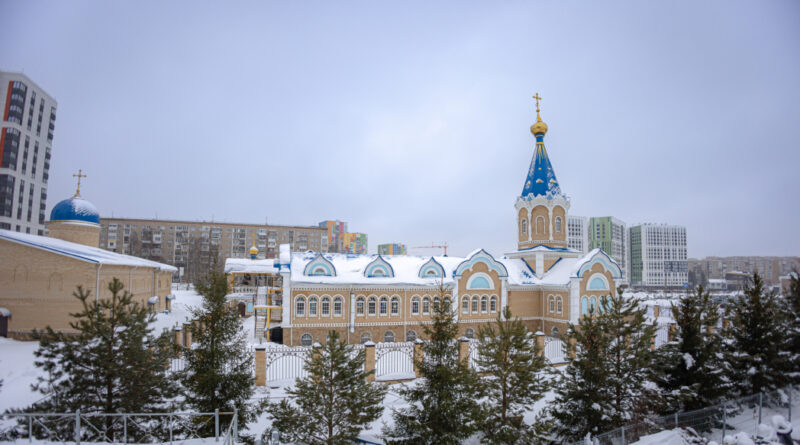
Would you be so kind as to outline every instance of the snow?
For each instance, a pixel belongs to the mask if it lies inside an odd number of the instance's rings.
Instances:
[[[275,259],[256,259],[256,260],[244,258],[227,258],[225,262],[224,271],[226,274],[231,273],[272,273],[276,274],[280,271],[275,265]]]
[[[173,288],[173,298],[171,301],[171,312],[162,311],[156,314],[156,320],[150,325],[154,329],[153,334],[157,335],[165,329],[171,329],[177,326],[181,326],[184,322],[188,322],[192,318],[191,311],[194,308],[199,308],[202,304],[202,297],[193,290],[177,290]]]
[[[685,445],[686,442],[683,437],[681,430],[666,430],[658,433],[642,437],[639,441],[633,443],[632,445]]]
[[[8,309],[4,307],[0,307],[0,315],[3,316],[7,317],[11,316],[11,311]]]
[[[27,234],[0,229],[0,239],[21,244],[88,262],[100,264],[145,267],[157,269],[163,271],[176,272],[177,268],[169,265],[127,255],[124,255],[98,248],[70,242],[59,239],[42,236]]]
[[[688,353],[684,353],[683,356],[686,366],[687,369],[691,369],[694,363],[695,362],[693,357]]]
[[[34,353],[38,348],[38,342],[32,341],[18,341],[0,337],[0,378],[3,382],[0,392],[0,412],[4,412],[9,409],[26,407],[42,399],[43,395],[37,391],[31,390],[31,385],[36,382],[38,376],[45,376],[45,373],[34,365],[35,358]]]

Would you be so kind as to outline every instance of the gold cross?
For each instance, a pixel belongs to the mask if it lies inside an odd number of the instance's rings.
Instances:
[[[537,114],[539,111],[539,100],[543,99],[536,93],[533,97],[536,101]]]
[[[71,175],[78,178],[76,194],[75,196],[79,196],[81,178],[84,178],[88,176],[84,174],[82,174],[82,169],[79,169],[79,172],[76,174]]]

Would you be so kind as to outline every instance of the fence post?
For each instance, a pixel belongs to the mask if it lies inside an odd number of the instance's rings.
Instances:
[[[763,391],[759,393],[759,398],[758,417],[758,424],[759,426],[762,422],[762,409],[763,395]]]
[[[459,362],[463,364],[464,366],[469,367],[469,339],[465,337],[459,337],[459,348],[458,353],[459,357]]]
[[[32,442],[32,416],[29,415],[28,418],[29,439],[29,442],[33,443]]]
[[[219,441],[219,408],[215,409],[215,441]]]
[[[233,437],[232,442],[236,443],[235,442],[238,438],[238,408],[234,406],[233,425]]]
[[[420,377],[419,367],[418,366],[418,362],[422,362],[423,358],[424,351],[423,347],[424,343],[421,339],[417,338],[414,342],[413,349],[413,366],[415,377]]]
[[[187,323],[183,323],[184,340],[184,344],[187,348],[191,348],[192,344],[192,328],[190,323],[186,322]]]
[[[369,382],[375,382],[375,372],[370,373],[370,371],[375,371],[376,367],[375,350],[375,343],[371,341],[364,342],[365,352],[365,371],[368,372],[366,379]]]
[[[80,445],[80,409],[77,409],[75,415],[75,441],[76,445]]]
[[[625,427],[623,425],[621,428],[621,433],[622,445],[626,445]]]
[[[182,331],[180,326],[175,326],[174,331],[175,342],[177,346],[183,346],[182,337]],[[179,347],[176,354],[177,358],[181,358],[181,348]]]
[[[535,339],[535,345],[539,350],[539,355],[543,356],[547,355],[545,353],[545,334],[541,331],[536,331],[535,335],[534,333]]]
[[[256,345],[255,348],[255,366],[256,386],[266,386],[266,346],[262,345]]]
[[[678,426],[678,414],[677,410],[674,414],[674,426],[677,430]]]

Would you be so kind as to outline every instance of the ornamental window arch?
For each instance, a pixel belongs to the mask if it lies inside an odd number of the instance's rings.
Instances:
[[[490,300],[490,310],[492,313],[496,313],[497,311],[497,296],[493,295]]]
[[[411,305],[411,313],[414,315],[418,315],[420,310],[420,299],[417,295],[412,298]]]
[[[365,314],[365,297],[363,296],[358,296],[356,302],[356,314],[360,316],[366,315]]]
[[[306,300],[304,296],[300,296],[296,298],[295,316],[298,317],[305,317],[305,306]]]
[[[398,296],[392,296],[390,301],[390,305],[391,315],[395,316],[399,314],[400,300]]]

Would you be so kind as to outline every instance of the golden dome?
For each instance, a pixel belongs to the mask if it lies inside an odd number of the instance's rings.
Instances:
[[[259,251],[255,245],[253,245],[249,250],[250,255],[257,255]]]
[[[531,133],[535,135],[540,134],[544,134],[548,131],[548,126],[540,119],[538,119],[536,123],[530,127],[530,129]]]

